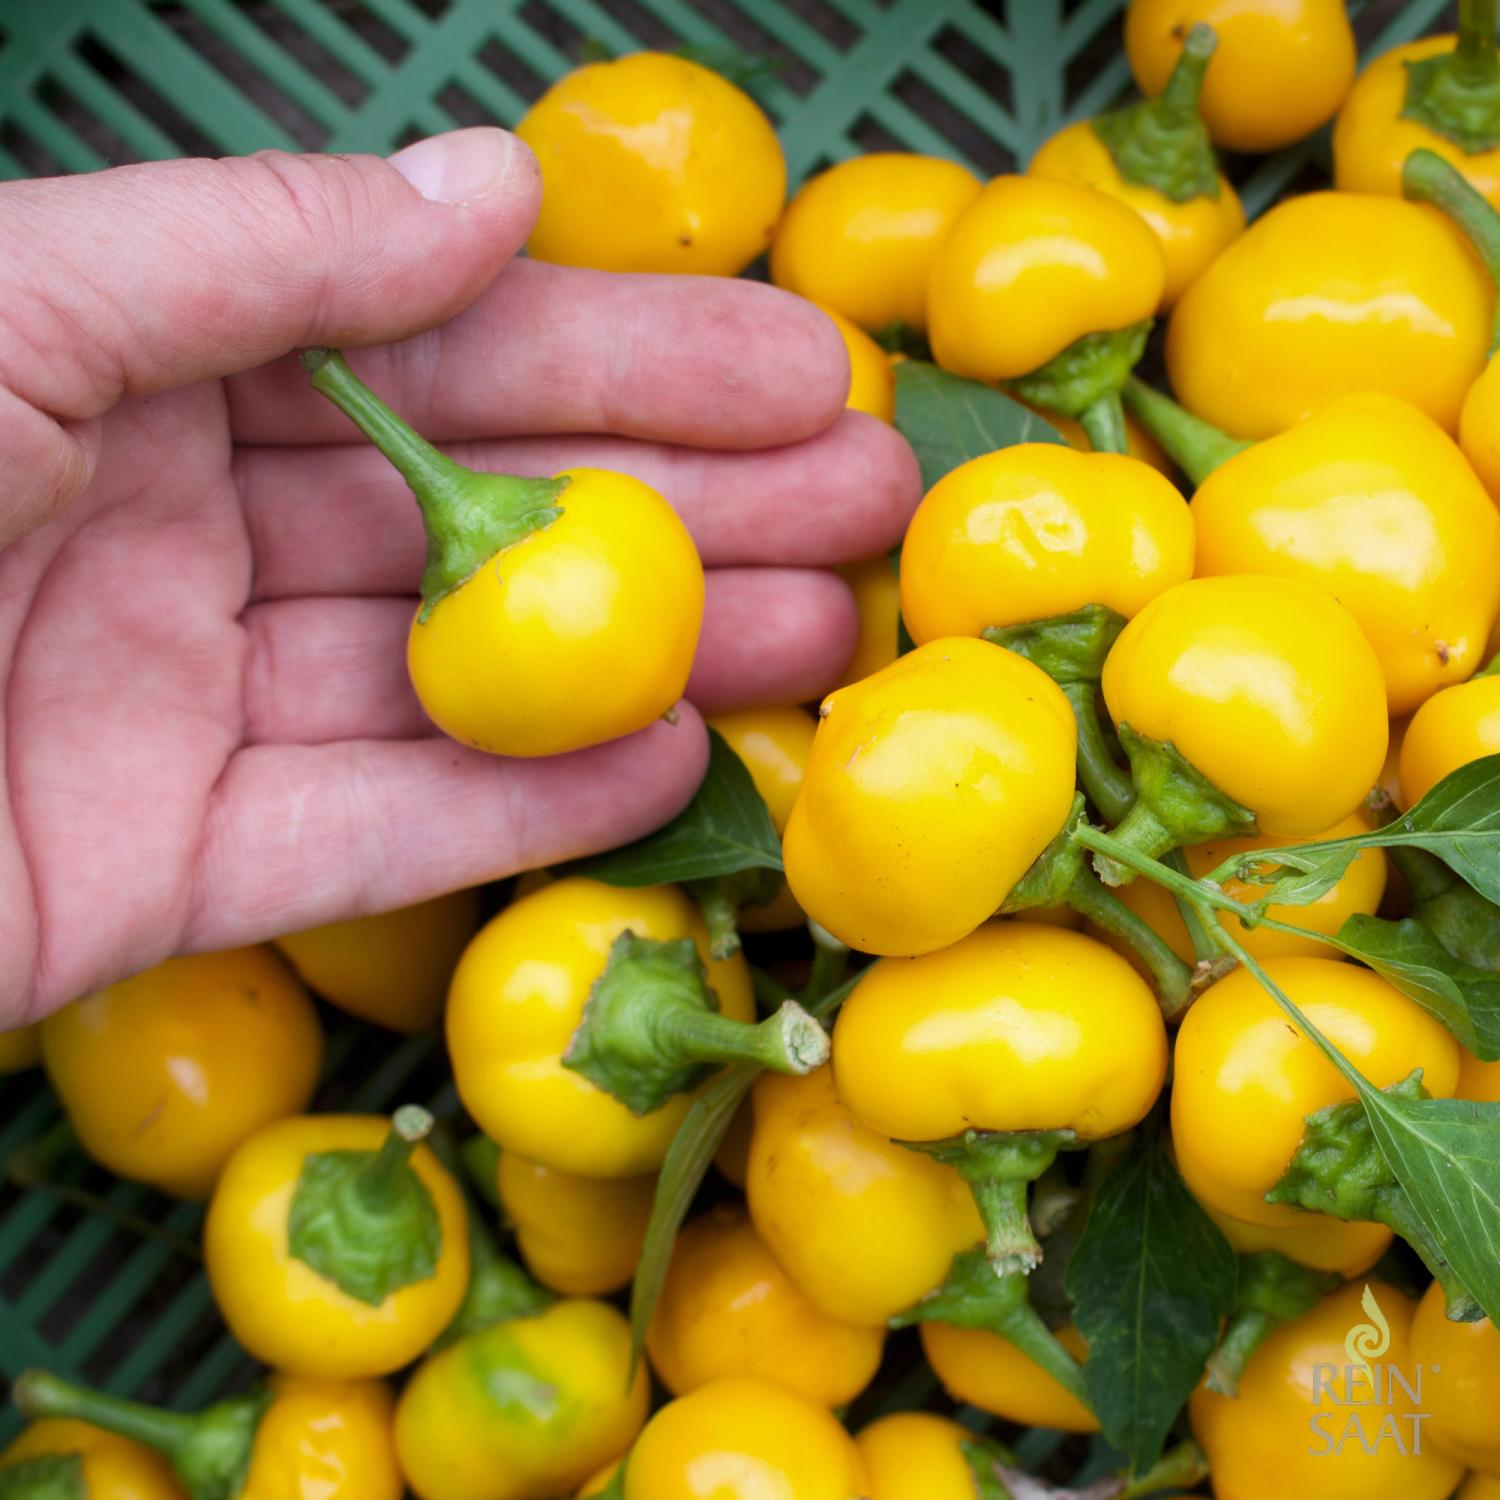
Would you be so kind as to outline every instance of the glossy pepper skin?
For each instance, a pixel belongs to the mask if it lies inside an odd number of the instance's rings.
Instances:
[[[7,1471],[26,1462],[51,1457],[76,1456],[83,1500],[187,1500],[167,1459],[149,1447],[77,1420],[57,1418],[36,1421],[23,1430],[0,1455],[0,1489],[4,1488]],[[68,1490],[57,1489],[59,1500],[68,1495]]]
[[[920,1325],[922,1347],[935,1374],[955,1401],[966,1402],[1014,1423],[1088,1434],[1099,1430],[1098,1419],[1071,1393],[1009,1341],[993,1333],[933,1322]],[[1076,1359],[1085,1360],[1088,1351],[1082,1338],[1071,1325],[1057,1331],[1057,1339]]]
[[[785,830],[784,853],[788,884],[807,914],[851,947],[878,954],[918,954],[949,945],[974,929],[1000,906],[1012,887],[1060,829],[1072,803],[1076,726],[1063,692],[1041,670],[1018,656],[978,639],[946,638],[927,642],[874,676],[827,697],[801,789]]]
[[[609,270],[735,276],[769,246],[786,198],[786,165],[774,126],[751,98],[717,72],[681,57],[649,51],[577,68],[551,87],[529,110],[515,130],[536,155],[544,186],[542,206],[527,247],[537,260]]]
[[[1084,1142],[1125,1131],[1143,1118],[1160,1092],[1167,1065],[1167,1042],[1159,1005],[1147,985],[1122,957],[1092,938],[1045,924],[1003,921],[989,923],[947,949],[913,959],[890,959],[868,970],[840,1009],[835,1031],[834,1068],[839,1096],[867,1127],[898,1140],[931,1141],[959,1135],[968,1129],[1008,1131],[1072,1130]]]
[[[1500,1405],[1500,1334],[1488,1318],[1462,1323],[1447,1318],[1442,1287],[1434,1281],[1418,1304],[1409,1332],[1411,1359],[1427,1371],[1431,1382],[1430,1417],[1423,1434],[1443,1451],[1469,1467],[1500,1477],[1500,1428],[1495,1421]]]
[[[865,413],[889,423],[894,419],[894,382],[893,369],[886,351],[856,324],[829,306],[820,304],[820,309],[834,325],[844,343],[850,366],[850,386],[845,405],[848,409]]]
[[[647,1334],[646,1346],[654,1369],[673,1395],[683,1395],[721,1377],[762,1376],[831,1408],[853,1401],[875,1375],[885,1340],[881,1329],[841,1322],[828,1316],[797,1287],[760,1238],[742,1205],[722,1204],[688,1224],[678,1235],[666,1280]]]
[[[1445,1500],[1463,1473],[1462,1467],[1430,1442],[1430,1423],[1417,1415],[1432,1410],[1407,1394],[1422,1381],[1424,1396],[1433,1384],[1416,1371],[1410,1339],[1413,1305],[1404,1294],[1384,1283],[1354,1281],[1339,1289],[1302,1317],[1274,1330],[1248,1360],[1236,1398],[1221,1396],[1200,1385],[1188,1402],[1192,1432],[1209,1461],[1217,1500],[1264,1500],[1273,1494],[1296,1500]],[[1353,1366],[1346,1341],[1363,1327],[1378,1332],[1361,1301],[1367,1284],[1389,1331],[1389,1342],[1379,1353],[1381,1405],[1374,1405],[1369,1379]]]
[[[316,1086],[323,1060],[323,1035],[314,1006],[288,965],[269,948],[257,947],[173,959],[69,1005],[43,1022],[41,1040],[47,1070],[84,1148],[109,1170],[183,1198],[206,1199],[230,1154],[262,1126],[306,1108]]]
[[[42,1056],[40,1023],[35,1023],[0,1032],[0,1076],[23,1071],[40,1064]]]
[[[869,1490],[863,1462],[850,1436],[826,1408],[770,1381],[753,1377],[732,1377],[710,1383],[664,1407],[649,1422],[625,1464],[624,1500],[781,1500],[864,1500]]]
[[[427,1357],[408,1383],[396,1410],[395,1439],[403,1473],[420,1500],[555,1500],[624,1452],[639,1431],[649,1408],[649,1379],[643,1366],[631,1371],[629,1327],[621,1313],[604,1303],[568,1298],[537,1315],[499,1322]]]
[[[943,1282],[955,1255],[979,1243],[984,1232],[969,1189],[954,1169],[901,1146],[862,1125],[837,1095],[831,1066],[799,1079],[763,1074],[753,1091],[755,1117],[746,1193],[756,1231],[801,1290],[830,1316],[852,1324],[880,1326]]]
[[[836,686],[842,688],[876,673],[895,661],[899,653],[900,587],[896,567],[889,556],[883,555],[843,566],[837,570],[853,592],[859,619],[859,631],[854,654]]]
[[[1485,674],[1447,689],[1429,698],[1411,719],[1402,742],[1398,765],[1400,800],[1409,809],[1446,776],[1471,761],[1500,752],[1500,675]]]
[[[432,1028],[440,1017],[454,964],[480,922],[479,891],[462,890],[407,908],[326,925],[277,939],[275,945],[312,990],[347,1013],[397,1032],[418,1033]]]
[[[559,500],[561,516],[510,546],[437,603],[427,618],[414,617],[408,640],[408,668],[422,705],[437,727],[463,743],[494,754],[533,757],[561,753],[614,739],[648,726],[675,705],[686,684],[701,624],[704,593],[702,567],[688,530],[658,492],[630,476],[600,469],[574,469],[553,477],[568,480]]]
[[[1003,175],[992,180],[954,224],[933,258],[928,285],[928,330],[936,362],[957,375],[990,382],[1016,378],[1035,371],[1084,335],[1124,329],[1151,317],[1160,303],[1166,273],[1162,251],[1153,233],[1136,213],[1111,196],[1081,184]]]
[[[1299,926],[1316,933],[1335,935],[1348,917],[1357,913],[1373,915],[1379,907],[1387,882],[1388,862],[1381,848],[1362,849],[1337,883],[1314,902],[1293,907],[1274,905],[1267,907],[1266,917]],[[1369,820],[1361,813],[1355,813],[1308,840],[1280,839],[1264,835],[1222,839],[1183,850],[1191,876],[1201,879],[1234,855],[1309,841],[1350,837],[1369,831]],[[1114,894],[1153,928],[1186,963],[1194,960],[1193,944],[1171,892],[1145,878],[1118,889]],[[1219,921],[1251,955],[1259,959],[1289,956],[1327,957],[1331,951],[1314,937],[1299,937],[1264,925],[1246,926],[1237,915],[1220,911]],[[1259,899],[1265,888],[1235,876],[1224,882],[1224,891],[1236,900],[1251,902]]]
[[[1336,1272],[1347,1280],[1369,1269],[1386,1252],[1394,1237],[1393,1231],[1383,1224],[1341,1220],[1322,1214],[1302,1214],[1303,1221],[1287,1227],[1247,1224],[1205,1205],[1205,1209],[1239,1256],[1273,1252],[1314,1270]]]
[[[1392,198],[1320,191],[1288,199],[1265,213],[1193,282],[1172,312],[1166,343],[1167,369],[1175,395],[1193,412],[1238,438],[1259,439],[1283,431],[1340,396],[1375,390],[1410,402],[1454,434],[1466,393],[1485,362],[1495,293],[1479,261],[1452,227],[1430,208]]]
[[[1113,719],[1154,740],[1169,742],[1210,782],[1255,815],[1265,834],[1295,837],[1320,833],[1354,811],[1377,780],[1384,762],[1388,733],[1384,681],[1378,660],[1350,614],[1321,591],[1295,580],[1247,575],[1195,579],[1159,595],[1127,624],[1104,663],[1101,689]]]
[[[1215,144],[1235,151],[1264,152],[1276,150],[1306,136],[1332,117],[1352,84],[1357,61],[1355,39],[1344,0],[1132,0],[1126,11],[1124,41],[1131,68],[1141,89],[1152,97],[1162,90],[1181,49],[1183,36],[1194,23],[1207,23],[1215,29],[1220,42],[1202,92],[1201,111]]]
[[[409,1164],[428,1194],[439,1225],[440,1240],[433,1274],[392,1291],[377,1307],[360,1300],[290,1252],[289,1220],[307,1157],[323,1153],[379,1151],[390,1134],[390,1122],[374,1115],[293,1116],[264,1127],[240,1146],[220,1176],[204,1227],[205,1264],[215,1298],[230,1330],[254,1356],[286,1373],[344,1380],[390,1373],[409,1363],[431,1345],[455,1315],[466,1290],[470,1264],[466,1209],[461,1190],[428,1148],[417,1145]]]
[[[955,1422],[928,1412],[906,1411],[884,1416],[862,1429],[854,1439],[869,1475],[868,1500],[975,1500],[976,1489],[972,1471],[961,1446],[974,1440],[975,1433]]]
[[[1458,442],[1491,497],[1500,497],[1500,361],[1491,358],[1468,390],[1461,409]]]
[[[913,639],[920,644],[945,636],[978,635],[985,629],[1041,620],[1100,603],[1129,618],[1159,593],[1192,577],[1195,521],[1176,488],[1151,467],[1123,455],[1078,452],[1053,442],[1017,445],[968,461],[944,476],[927,493],[909,524],[901,553],[901,610]]]
[[[1461,1051],[1459,1079],[1454,1091],[1454,1097],[1472,1101],[1500,1102],[1500,1062],[1484,1062],[1465,1049]]]
[[[389,1387],[381,1381],[310,1379],[277,1374],[270,1381],[274,1396],[258,1427],[242,1500],[401,1500],[403,1489],[393,1438],[395,1400]]]
[[[1192,1192],[1216,1211],[1252,1224],[1294,1228],[1309,1222],[1308,1211],[1264,1199],[1284,1174],[1303,1137],[1306,1115],[1354,1096],[1348,1084],[1248,971],[1238,970],[1205,991],[1184,1018],[1175,1044],[1172,1128],[1179,1169]],[[1389,1087],[1420,1067],[1423,1085],[1433,1097],[1451,1097],[1458,1079],[1460,1046],[1439,1022],[1371,970],[1324,958],[1280,958],[1265,963],[1266,973],[1377,1088]]]
[[[1391,716],[1406,715],[1440,688],[1467,678],[1480,664],[1500,603],[1500,515],[1461,450],[1429,417],[1408,403],[1380,393],[1341,397],[1289,431],[1254,445],[1215,468],[1200,485],[1191,505],[1198,538],[1197,571],[1202,577],[1249,572],[1299,579],[1323,589],[1350,610],[1381,661]]]
[[[723,1016],[749,1022],[756,1012],[744,959],[712,960],[705,927],[690,899],[675,887],[620,888],[581,878],[558,880],[514,903],[483,927],[461,959],[451,986],[446,1025],[449,1051],[459,1094],[481,1129],[501,1146],[556,1169],[586,1176],[635,1177],[657,1170],[692,1098],[683,1093],[642,1117],[562,1063],[563,1057],[616,938],[625,931],[662,942],[691,937],[701,955]]]
[[[656,1187],[656,1176],[593,1178],[567,1173],[502,1149],[497,1166],[497,1194],[525,1265],[538,1280],[554,1291],[573,1296],[601,1296],[628,1285],[638,1261]]]
[[[927,286],[932,257],[956,218],[980,195],[981,183],[967,168],[947,159],[903,152],[861,154],[835,165],[807,181],[789,203],[772,246],[770,267],[773,282],[840,313],[868,332],[876,332],[900,324],[919,332],[927,327]]]

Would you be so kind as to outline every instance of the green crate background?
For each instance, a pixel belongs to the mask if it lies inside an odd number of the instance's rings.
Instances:
[[[1007,0],[598,0],[0,0],[0,177],[88,171],[120,162],[267,148],[388,151],[409,140],[467,123],[514,122],[546,85],[593,47],[616,53],[647,47],[732,46],[782,59],[765,97],[785,141],[794,181],[821,165],[865,150],[903,147],[958,158],[987,173],[1022,163],[1064,121],[1097,112],[1128,93],[1131,83],[1118,38],[1123,0]],[[0,1376],[40,1363],[115,1391],[187,1408],[246,1381],[251,1369],[215,1320],[208,1288],[186,1245],[196,1235],[201,1211],[114,1181],[72,1152],[55,1169],[55,1186],[24,1192],[0,1183]],[[335,1023],[321,1107],[372,1110],[423,1097],[451,1118],[457,1106],[434,1041],[394,1041]],[[0,1159],[57,1123],[57,1106],[38,1076],[0,1080]],[[1317,140],[1235,170],[1252,213],[1291,185],[1316,179],[1327,143]],[[1443,0],[1351,4],[1367,54],[1446,21]],[[176,1238],[177,1244],[81,1206],[79,1193],[101,1193],[118,1212]],[[15,1428],[11,1412],[0,1415],[0,1442]]]

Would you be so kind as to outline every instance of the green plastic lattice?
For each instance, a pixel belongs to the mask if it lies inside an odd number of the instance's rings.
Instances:
[[[94,170],[118,162],[266,148],[388,151],[410,139],[463,124],[516,121],[531,100],[589,50],[730,46],[782,60],[765,96],[785,142],[794,178],[862,150],[903,147],[954,157],[990,173],[1021,163],[1062,122],[1106,108],[1131,87],[1117,32],[1124,0],[1020,0],[982,5],[970,0],[157,0],[0,0],[0,177]],[[216,1325],[206,1284],[189,1252],[200,1212],[109,1179],[75,1153],[62,1159],[53,1189],[0,1188],[0,1375],[38,1362],[120,1392],[190,1407],[247,1378],[247,1363]],[[324,1107],[381,1109],[407,1098],[430,1098],[443,1115],[456,1109],[433,1042],[392,1043],[347,1031],[335,1036]],[[57,1106],[38,1078],[0,1080],[0,1157],[57,1123]],[[1444,0],[1354,4],[1366,50],[1382,50],[1441,19]],[[1242,185],[1252,213],[1315,167],[1325,145],[1317,140],[1256,164]],[[153,1235],[77,1205],[79,1191],[101,1192],[117,1214],[145,1221]],[[10,1412],[0,1417],[0,1440],[16,1421]]]

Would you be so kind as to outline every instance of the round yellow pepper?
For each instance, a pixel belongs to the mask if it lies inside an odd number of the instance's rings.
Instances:
[[[1500,498],[1500,361],[1491,358],[1470,387],[1464,399],[1459,418],[1459,441],[1462,449],[1490,496]]]
[[[269,1383],[274,1396],[258,1427],[241,1500],[387,1500],[399,1500],[404,1491],[393,1436],[395,1401],[390,1388],[381,1381],[314,1379],[276,1373]]]
[[[848,409],[863,412],[887,422],[894,420],[894,370],[886,351],[856,324],[829,306],[819,303],[820,309],[834,325],[844,343],[850,366],[850,386],[845,405]]]
[[[1165,260],[1155,236],[1135,212],[1107,194],[1081,184],[1003,175],[991,181],[956,221],[933,257],[928,286],[928,329],[936,362],[953,373],[983,381],[1002,381],[1035,372],[1084,335],[1122,330],[1150,318],[1160,303],[1165,279]]]
[[[48,1072],[84,1149],[113,1172],[183,1198],[206,1200],[230,1154],[263,1125],[305,1109],[313,1094],[323,1061],[323,1036],[315,1008],[287,964],[268,948],[254,947],[173,959],[67,1006],[42,1023],[42,1047]]]
[[[854,654],[836,686],[841,688],[873,675],[896,660],[899,653],[900,591],[897,568],[888,555],[883,555],[843,566],[836,570],[852,590],[859,619],[859,631]]]
[[[1308,1211],[1288,1204],[1268,1203],[1264,1198],[1286,1172],[1303,1137],[1307,1115],[1354,1096],[1352,1088],[1247,970],[1238,970],[1207,989],[1188,1012],[1176,1037],[1171,1115],[1177,1161],[1185,1183],[1206,1205],[1246,1223],[1292,1228],[1310,1223]],[[1269,976],[1375,1087],[1386,1088],[1421,1067],[1423,1087],[1435,1098],[1452,1096],[1458,1077],[1460,1046],[1442,1024],[1372,971],[1327,958],[1279,958],[1265,963]]]
[[[780,224],[770,253],[773,282],[837,312],[872,333],[900,324],[919,332],[927,327],[927,286],[932,257],[956,218],[980,194],[981,184],[967,168],[947,159],[901,152],[867,154],[850,158],[809,179],[793,197]]]
[[[975,1500],[975,1479],[961,1445],[975,1441],[975,1433],[955,1422],[928,1412],[906,1411],[884,1416],[862,1429],[854,1439],[870,1478],[869,1500]]]
[[[36,1421],[22,1431],[0,1455],[0,1492],[5,1489],[7,1480],[20,1486],[16,1492],[24,1500],[26,1488],[16,1470],[22,1465],[35,1464],[39,1497],[61,1500],[75,1492],[80,1500],[187,1500],[168,1460],[154,1449],[81,1421],[67,1418],[50,1418]],[[54,1490],[41,1483],[43,1467],[36,1461],[52,1459],[60,1474]],[[63,1487],[74,1483],[74,1491]]]
[[[1235,1398],[1199,1387],[1188,1402],[1192,1432],[1209,1462],[1217,1500],[1264,1500],[1271,1494],[1294,1500],[1439,1500],[1449,1496],[1464,1470],[1432,1444],[1423,1428],[1428,1409],[1410,1394],[1420,1385],[1431,1386],[1416,1369],[1410,1339],[1413,1305],[1405,1295],[1383,1282],[1352,1282],[1330,1295],[1302,1317],[1275,1329],[1249,1358]],[[1363,1302],[1367,1285],[1390,1337],[1369,1360],[1378,1377],[1378,1393],[1354,1363],[1348,1342],[1366,1328],[1373,1337],[1378,1330]]]
[[[1050,1374],[1009,1341],[993,1333],[929,1321],[920,1326],[922,1346],[930,1365],[950,1396],[1012,1422],[1070,1432],[1091,1433],[1099,1431],[1098,1418]],[[1056,1338],[1078,1360],[1086,1359],[1087,1347],[1075,1328],[1068,1326],[1057,1331]]]
[[[439,1020],[454,964],[480,921],[479,891],[461,890],[411,907],[330,924],[278,938],[275,944],[307,985],[326,1000],[354,1016],[398,1032],[415,1033],[431,1029]]]
[[[1460,1066],[1458,1082],[1454,1090],[1454,1097],[1472,1101],[1500,1102],[1500,1062],[1484,1062],[1466,1049],[1461,1049]]]
[[[1484,674],[1435,694],[1422,705],[1408,723],[1402,743],[1399,764],[1400,801],[1409,809],[1448,774],[1475,760],[1500,752],[1500,675]]]
[[[1500,1500],[1500,1478],[1476,1472],[1471,1474],[1457,1492],[1455,1500]]]
[[[0,1032],[0,1076],[24,1071],[39,1064],[42,1058],[41,1033],[40,1022]]]
[[[1471,1322],[1454,1322],[1446,1316],[1443,1288],[1433,1281],[1419,1303],[1410,1328],[1411,1360],[1427,1374],[1431,1392],[1423,1409],[1431,1412],[1425,1433],[1439,1449],[1468,1466],[1500,1476],[1500,1428],[1495,1419],[1500,1406],[1500,1332],[1487,1317]]]
[[[1354,79],[1357,59],[1355,39],[1344,0],[1131,0],[1126,12],[1124,41],[1131,68],[1142,91],[1153,97],[1165,87],[1191,26],[1201,22],[1214,27],[1219,44],[1202,91],[1201,112],[1215,143],[1233,151],[1264,152],[1276,150],[1310,134],[1334,115]]]
[[[1340,1220],[1327,1215],[1304,1213],[1301,1222],[1292,1225],[1272,1226],[1243,1223],[1204,1204],[1204,1208],[1236,1252],[1242,1256],[1273,1252],[1313,1270],[1335,1272],[1347,1280],[1369,1269],[1386,1252],[1394,1238],[1393,1231],[1383,1224]]]
[[[724,1203],[685,1226],[676,1239],[668,1274],[647,1333],[646,1347],[658,1376],[674,1395],[683,1395],[721,1377],[744,1375],[761,1376],[832,1408],[853,1400],[871,1381],[879,1365],[884,1343],[883,1329],[841,1322],[827,1315],[797,1287],[759,1236],[742,1207]]]
[[[851,1438],[827,1408],[767,1379],[745,1376],[720,1379],[666,1405],[648,1423],[625,1464],[624,1500],[826,1500],[865,1500],[869,1490],[863,1463]]]
[[[746,1194],[756,1231],[799,1288],[828,1315],[854,1325],[881,1326],[944,1281],[954,1256],[978,1243],[985,1233],[968,1187],[954,1170],[864,1127],[839,1099],[830,1067],[798,1079],[765,1074],[754,1085],[754,1122]]]
[[[526,1266],[543,1285],[570,1296],[600,1296],[623,1288],[634,1275],[655,1195],[656,1177],[587,1178],[532,1161],[509,1149],[498,1154],[497,1189],[499,1200]]]
[[[682,57],[649,51],[579,67],[548,88],[515,129],[536,155],[544,187],[541,208],[527,247],[536,260],[614,271],[736,275],[769,246],[786,198],[786,163],[775,129],[755,101],[719,73]]]
[[[567,1299],[537,1314],[496,1323],[427,1357],[408,1383],[396,1409],[395,1436],[402,1472],[420,1500],[556,1500],[627,1449],[645,1421],[650,1402],[649,1379],[643,1367],[631,1368],[629,1324],[616,1309],[598,1301]]]
[[[1158,742],[1169,742],[1220,791],[1255,814],[1262,832],[1280,837],[1312,835],[1331,827],[1358,807],[1381,773],[1388,737],[1384,682],[1377,658],[1351,615],[1327,595],[1305,583],[1257,575],[1193,579],[1158,596],[1126,625],[1105,662],[1101,688],[1114,721]]]
[[[1061,690],[1041,670],[1020,657],[982,640],[954,638],[929,641],[870,678],[827,697],[801,789],[783,839],[786,873],[792,892],[808,915],[851,947],[879,954],[917,954],[946,946],[967,934],[998,909],[1011,888],[1061,828],[1073,800],[1076,732],[1073,714]]]
[[[334,1380],[386,1374],[407,1364],[427,1349],[450,1322],[465,1295],[470,1266],[467,1214],[462,1191],[428,1148],[412,1141],[398,1111],[397,1128],[378,1116],[326,1115],[292,1117],[263,1127],[235,1152],[221,1174],[204,1227],[205,1265],[217,1304],[232,1333],[255,1358],[294,1374]],[[353,1279],[339,1263],[346,1245],[359,1270],[373,1262],[383,1296]],[[431,1253],[426,1261],[409,1260],[407,1250],[419,1238]]]
[[[1177,489],[1153,469],[1131,458],[1108,453],[1081,453],[1054,443],[1018,444],[966,462],[940,479],[924,498],[909,525],[901,553],[901,610],[914,640],[920,644],[944,636],[978,635],[985,629],[1047,619],[1093,604],[1104,604],[1128,619],[1163,590],[1192,577],[1195,521]]]
[[[635,1177],[657,1170],[692,1099],[683,1093],[645,1115],[636,1115],[625,1105],[562,1062],[594,986],[604,972],[616,939],[625,932],[660,942],[691,938],[702,960],[723,1016],[748,1023],[756,1013],[744,958],[711,959],[706,928],[689,898],[675,887],[621,889],[580,877],[555,882],[515,902],[482,928],[462,957],[454,976],[447,1013],[448,1045],[459,1095],[482,1130],[504,1148],[565,1172],[586,1176]]]
[[[1488,276],[1459,233],[1432,209],[1395,198],[1323,192],[1289,198],[1263,215],[1193,282],[1173,310],[1165,354],[1172,388],[1188,409],[1238,438],[1259,439],[1283,431],[1340,396],[1375,390],[1409,401],[1453,434],[1467,391],[1484,364],[1495,297]]]

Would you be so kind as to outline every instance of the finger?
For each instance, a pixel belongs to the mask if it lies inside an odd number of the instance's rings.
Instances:
[[[417,739],[435,733],[413,690],[406,669],[406,641],[416,601],[408,598],[292,599],[252,606],[242,617],[248,641],[244,674],[246,742],[250,744],[325,744],[358,739]],[[716,570],[709,573],[703,633],[687,697],[708,712],[817,697],[842,670],[851,655],[857,623],[849,591],[834,575],[808,569]]]
[[[531,432],[606,432],[706,447],[751,448],[796,441],[833,422],[844,403],[850,381],[847,354],[832,323],[807,301],[764,284],[720,278],[610,274],[517,260],[459,319],[405,345],[362,352],[350,360],[359,374],[410,423],[433,441],[491,438]],[[348,442],[353,428],[308,383],[295,363],[288,361],[238,377],[229,387],[234,438],[241,443]]]
[[[571,755],[524,761],[485,756],[442,738],[400,743],[350,742],[321,746],[263,746],[244,749],[232,759],[216,791],[201,845],[184,944],[189,949],[213,950],[418,902],[446,892],[633,840],[672,817],[694,793],[706,763],[706,739],[698,715],[684,705],[676,724],[660,723],[633,736]]]
[[[542,438],[453,445],[447,450],[461,462],[484,470],[541,476],[578,463],[622,470],[658,488],[683,516],[707,565],[780,563],[823,567],[878,554],[896,544],[920,498],[920,477],[910,448],[890,426],[864,414],[846,412],[830,428],[805,442],[748,453],[709,452],[602,437]],[[235,464],[255,559],[254,594],[261,600],[328,594],[412,593],[420,574],[425,544],[420,519],[410,491],[380,454],[368,447],[241,449]]]

